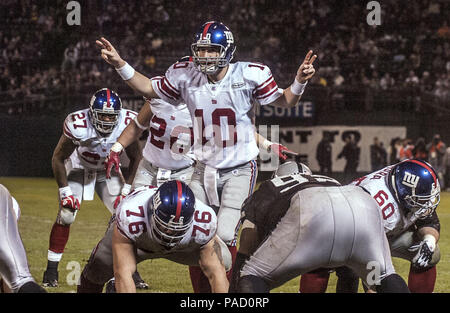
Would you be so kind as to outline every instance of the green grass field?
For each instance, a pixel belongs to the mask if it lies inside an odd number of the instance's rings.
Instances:
[[[26,178],[0,177],[0,183],[6,186],[19,203],[22,212],[19,224],[20,233],[25,247],[31,272],[38,283],[42,282],[43,273],[46,267],[49,235],[57,213],[58,206],[56,181],[49,178]],[[49,288],[47,291],[65,293],[76,292],[76,286],[74,282],[87,261],[92,250],[103,235],[110,217],[109,212],[97,197],[92,201],[84,202],[75,222],[71,227],[70,237],[59,268],[59,288]],[[162,292],[192,292],[187,266],[181,265],[162,259],[144,261],[137,266],[142,277],[149,283],[150,288],[147,292],[157,293]],[[450,218],[450,193],[443,192],[438,210],[441,223],[441,237],[439,243],[441,251],[441,260],[437,267],[437,277],[435,293],[450,292],[450,267],[449,258],[450,236],[449,232]],[[295,278],[271,292],[275,293],[297,293],[299,284],[299,278]],[[399,259],[394,259],[394,264],[398,273],[406,279],[409,271],[409,262]],[[332,274],[330,278],[327,292],[335,292],[336,275]]]

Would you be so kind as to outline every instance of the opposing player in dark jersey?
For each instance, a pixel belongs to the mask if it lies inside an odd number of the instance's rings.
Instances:
[[[301,164],[295,167],[290,161],[281,165],[271,180],[263,182],[260,187],[243,205],[243,222],[240,243],[230,288],[230,292],[267,292],[297,276],[318,268],[333,268],[345,265],[349,267],[370,286],[374,286],[378,292],[409,292],[405,282],[395,271],[392,263],[388,244],[377,205],[368,192],[357,186],[342,186],[335,180],[325,176],[305,174],[305,167]],[[375,271],[368,265],[375,265]]]
[[[440,251],[437,243],[440,235],[440,223],[436,211],[440,198],[440,187],[436,172],[427,162],[415,159],[410,159],[384,168],[355,180],[350,184],[362,187],[368,191],[378,204],[389,243],[392,256],[401,258],[411,262],[408,280],[408,286],[411,292],[424,293],[433,292],[437,274],[436,265],[440,259]],[[325,292],[328,280],[328,273],[321,273],[303,274],[300,285],[301,292]],[[358,292],[358,278],[350,271],[341,269],[337,272],[338,282],[343,288],[339,287],[341,292]]]

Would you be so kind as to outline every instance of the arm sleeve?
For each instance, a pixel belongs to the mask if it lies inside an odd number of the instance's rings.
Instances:
[[[253,99],[257,101],[261,105],[265,105],[273,102],[280,97],[283,93],[283,89],[279,88],[274,78],[270,69],[266,65],[258,63],[248,63],[244,71],[244,76],[246,80],[250,81],[254,88],[252,93]]]
[[[186,74],[185,68],[177,68],[175,63],[166,71],[165,76],[156,76],[151,79],[152,86],[157,95],[163,100],[174,105],[178,105],[181,101],[181,95],[179,89],[179,82]]]

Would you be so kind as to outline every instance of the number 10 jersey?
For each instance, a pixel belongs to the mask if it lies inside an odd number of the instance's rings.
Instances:
[[[255,104],[265,105],[274,101],[282,95],[283,90],[278,87],[268,67],[260,63],[239,62],[230,64],[223,79],[215,83],[209,81],[207,75],[199,71],[192,62],[181,62],[173,65],[167,70],[165,76],[152,78],[152,87],[161,99],[173,105],[185,103],[190,113],[193,122],[194,144],[194,153],[197,160],[214,168],[220,169],[238,166],[256,158],[259,152],[256,142],[253,115],[253,108]]]

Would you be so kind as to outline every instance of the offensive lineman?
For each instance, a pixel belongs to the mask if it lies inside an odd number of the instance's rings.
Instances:
[[[218,236],[227,244],[234,259],[236,251],[236,236],[239,225],[241,204],[253,191],[257,174],[256,158],[259,152],[254,135],[254,126],[249,116],[254,104],[293,107],[298,103],[308,81],[315,73],[313,63],[317,56],[309,51],[299,68],[292,85],[284,90],[278,88],[269,68],[261,63],[239,62],[231,63],[235,49],[233,36],[229,28],[219,22],[212,21],[204,24],[195,35],[195,41],[192,45],[193,62],[181,62],[173,64],[161,79],[150,79],[137,72],[121,58],[110,42],[103,38],[95,42],[101,49],[101,55],[106,62],[114,66],[123,80],[138,93],[147,98],[159,98],[174,105],[184,102],[187,106],[193,122],[194,144],[194,152],[197,162],[190,185],[197,198],[213,207],[218,209]],[[198,272],[191,275],[193,282],[198,278]]]
[[[345,265],[351,268],[370,286],[375,286],[379,292],[409,292],[406,284],[400,276],[395,273],[392,263],[387,242],[377,204],[366,191],[356,186],[342,186],[332,178],[318,175],[310,175],[304,165],[286,161],[276,172],[273,179],[263,182],[258,190],[245,201],[243,208],[243,223],[239,251],[237,257],[230,292],[267,292],[297,276],[318,268],[332,268]],[[379,268],[378,277],[371,278],[372,268],[367,266],[371,262],[375,262]]]
[[[16,200],[10,194],[6,187],[0,184],[0,290],[8,291],[16,293],[47,293],[44,289],[36,283],[29,270],[26,253],[20,235],[17,222],[20,216],[20,208]]]
[[[436,211],[440,198],[440,187],[438,177],[431,165],[422,160],[410,159],[384,168],[355,180],[350,184],[362,187],[368,191],[378,204],[383,219],[384,227],[389,243],[392,256],[401,258],[411,262],[408,281],[408,287],[412,293],[433,293],[436,277],[436,265],[440,259],[440,250],[437,244],[440,232],[440,223]],[[309,292],[310,287],[325,291],[329,273],[322,274],[322,279],[308,274],[302,276],[300,284],[302,292]],[[340,292],[358,292],[358,278],[350,271],[340,269],[343,271],[338,273],[338,284],[347,287]]]
[[[47,268],[43,276],[43,287],[58,287],[58,265],[61,259],[69,237],[70,226],[74,221],[83,200],[88,201],[93,200],[95,191],[109,211],[113,213],[120,200],[128,194],[131,188],[131,182],[137,168],[141,155],[137,141],[129,146],[126,151],[130,160],[128,181],[122,181],[120,176],[116,175],[107,181],[104,168],[104,162],[111,147],[123,130],[138,115],[134,111],[123,109],[120,97],[113,91],[105,87],[95,92],[91,99],[89,108],[74,112],[68,115],[64,121],[63,132],[53,154],[52,163],[53,170],[59,189],[59,209],[57,217],[50,234]]]
[[[135,292],[135,286],[132,279],[132,274],[136,269],[136,264],[147,259],[164,258],[181,264],[192,265],[199,265],[208,278],[213,292],[227,293],[229,285],[225,272],[231,265],[231,255],[222,240],[216,236],[217,220],[214,210],[196,199],[191,189],[184,182],[173,180],[164,183],[158,188],[150,186],[144,186],[136,189],[121,202],[117,210],[115,217],[110,224],[104,237],[94,249],[88,262],[82,272],[78,289],[79,293],[97,293],[101,292],[105,283],[114,276],[115,280],[115,287],[117,292]]]

